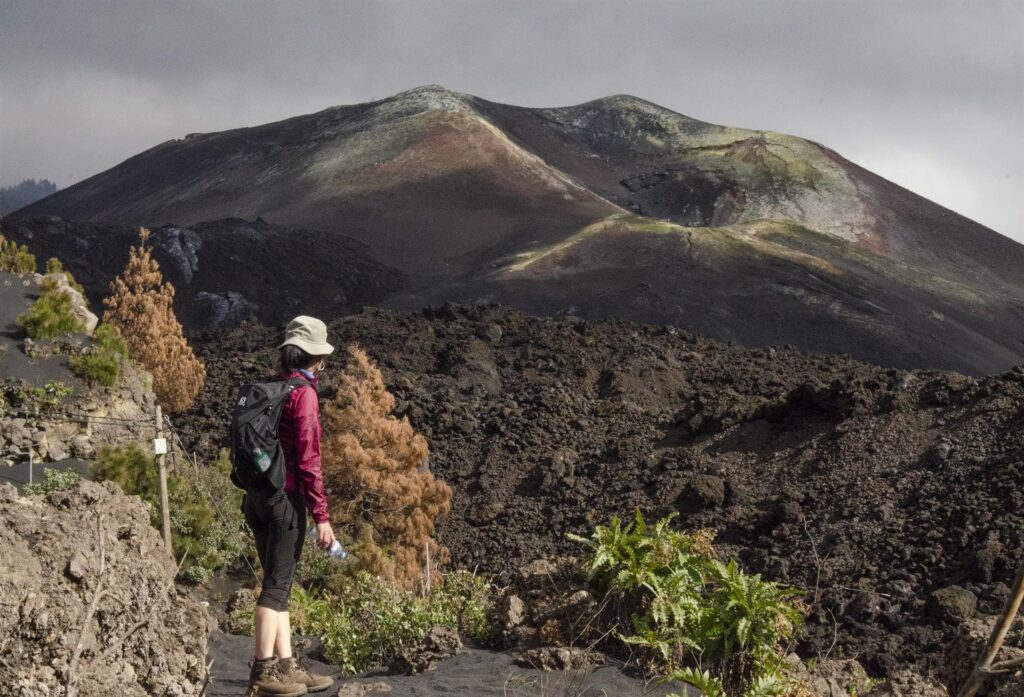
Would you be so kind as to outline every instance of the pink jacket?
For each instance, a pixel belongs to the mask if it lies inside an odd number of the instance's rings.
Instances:
[[[316,387],[317,379],[314,374],[311,387],[307,385],[298,387],[288,396],[283,409],[278,430],[278,437],[282,447],[286,464],[285,488],[287,492],[299,492],[314,521],[318,523],[329,521],[329,514],[323,484],[320,450],[322,427],[319,420],[319,405]],[[300,378],[309,379],[298,370],[287,374],[282,373],[277,377],[281,379]]]

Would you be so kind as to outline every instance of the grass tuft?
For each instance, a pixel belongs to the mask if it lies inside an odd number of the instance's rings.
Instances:
[[[122,366],[127,357],[127,349],[117,330],[110,325],[102,324],[95,331],[93,337],[93,344],[85,353],[73,356],[68,359],[68,365],[74,373],[93,382],[99,383],[107,387],[111,387],[115,385],[120,374]]]

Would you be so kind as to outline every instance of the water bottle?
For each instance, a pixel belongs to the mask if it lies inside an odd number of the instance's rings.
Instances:
[[[260,472],[266,472],[271,465],[271,459],[268,453],[257,447],[253,452],[253,460]]]
[[[344,560],[348,555],[338,540],[335,539],[329,548],[323,551],[340,561]],[[318,538],[316,527],[314,526],[309,528],[308,533],[308,538],[315,543]]]

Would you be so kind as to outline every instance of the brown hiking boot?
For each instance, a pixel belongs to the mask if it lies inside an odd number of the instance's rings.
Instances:
[[[281,672],[281,661],[274,660],[263,662],[255,661],[252,667],[246,697],[298,697],[307,694],[308,690],[303,682],[284,678]]]
[[[299,683],[305,685],[309,692],[319,692],[325,690],[333,684],[333,678],[314,674],[310,671],[311,666],[305,657],[280,659],[279,665],[282,679],[290,683]]]

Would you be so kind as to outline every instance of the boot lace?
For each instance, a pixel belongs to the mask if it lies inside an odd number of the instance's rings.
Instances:
[[[262,665],[254,665],[254,677],[258,680],[263,681],[276,679],[281,680],[282,675],[281,661],[276,661]]]

